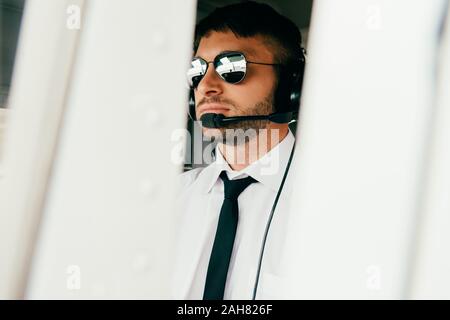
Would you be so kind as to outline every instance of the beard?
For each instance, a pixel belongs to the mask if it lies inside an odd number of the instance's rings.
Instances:
[[[241,145],[250,141],[257,137],[261,129],[266,129],[269,124],[270,120],[247,120],[225,125],[224,127],[212,129],[208,128],[203,128],[203,134],[208,137],[213,139],[217,142],[220,142],[226,145]],[[235,110],[241,111],[237,114],[230,115],[228,116],[267,115],[273,113],[273,94],[271,93],[263,100],[255,104],[253,107],[245,109],[234,104],[232,104]]]

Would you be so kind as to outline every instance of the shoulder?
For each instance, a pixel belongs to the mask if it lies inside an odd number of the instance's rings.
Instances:
[[[205,168],[196,168],[185,172],[181,173],[178,177],[181,188],[187,188],[193,184],[197,179],[200,174]]]
[[[185,201],[190,198],[197,194],[201,188],[202,184],[202,180],[201,178],[202,174],[205,168],[196,168],[182,173],[178,175],[178,179],[176,197],[178,201]]]

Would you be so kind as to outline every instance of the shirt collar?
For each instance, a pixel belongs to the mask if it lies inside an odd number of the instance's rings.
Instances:
[[[204,169],[204,173],[207,178],[204,189],[204,193],[209,193],[219,178],[219,176],[222,171],[226,171],[228,176],[230,179],[241,178],[248,176],[252,177],[259,182],[276,192],[280,186],[295,139],[293,134],[290,130],[284,139],[261,158],[255,161],[241,171],[234,171],[225,160],[218,147],[215,148],[215,161],[210,165]]]

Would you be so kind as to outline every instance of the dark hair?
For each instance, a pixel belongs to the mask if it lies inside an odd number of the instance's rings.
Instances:
[[[260,35],[266,37],[268,41],[274,45],[274,58],[276,63],[288,65],[302,57],[303,53],[301,46],[301,35],[296,25],[290,20],[280,14],[267,4],[259,3],[252,1],[247,1],[239,3],[233,4],[218,8],[198,23],[195,31],[194,52],[197,51],[201,38],[213,31],[221,32],[232,31],[236,37],[250,37]]]

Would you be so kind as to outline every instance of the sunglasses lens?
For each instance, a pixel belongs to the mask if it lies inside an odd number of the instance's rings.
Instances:
[[[214,65],[216,71],[222,79],[229,83],[237,83],[244,79],[246,72],[246,61],[244,55],[240,53],[228,53],[218,56],[215,60]]]
[[[244,55],[238,52],[230,52],[219,55],[215,58],[214,63],[215,70],[220,77],[226,82],[234,84],[243,80],[246,74],[246,61]],[[187,77],[188,83],[191,88],[196,88],[206,73],[209,64],[201,58],[196,57],[191,62],[191,66],[187,73]]]
[[[187,77],[188,83],[190,87],[195,88],[199,85],[198,84],[206,73],[206,72],[208,65],[203,59],[199,58],[194,58],[191,62],[191,66],[189,69],[187,73]]]

